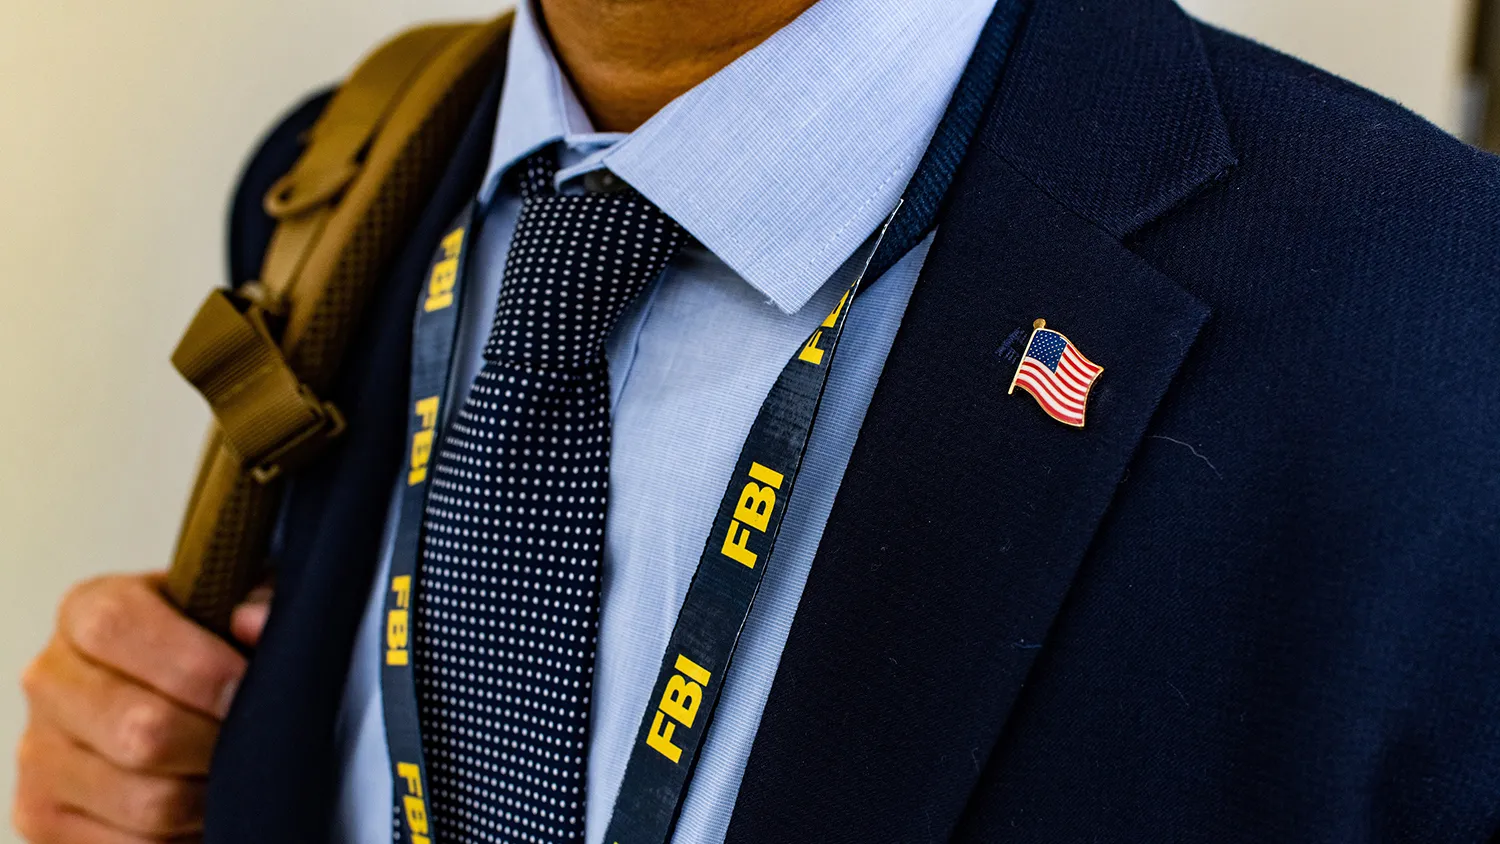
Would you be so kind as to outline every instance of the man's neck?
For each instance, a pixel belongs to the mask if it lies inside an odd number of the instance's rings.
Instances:
[[[632,132],[666,104],[743,55],[809,8],[817,0],[538,0],[557,54],[598,130]]]

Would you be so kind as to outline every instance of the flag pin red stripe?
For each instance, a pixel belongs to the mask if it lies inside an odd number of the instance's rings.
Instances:
[[[1007,394],[1013,394],[1017,387],[1030,394],[1048,416],[1072,427],[1083,428],[1088,399],[1104,368],[1089,359],[1066,337],[1053,329],[1047,328],[1045,319],[1036,319]]]

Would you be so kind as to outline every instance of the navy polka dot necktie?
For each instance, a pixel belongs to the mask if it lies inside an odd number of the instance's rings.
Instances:
[[[520,175],[521,206],[483,366],[443,440],[426,506],[422,560],[415,614],[417,696],[429,778],[429,811],[439,838],[451,842],[582,842],[587,738],[597,633],[610,447],[609,385],[604,343],[627,305],[659,276],[686,239],[681,228],[634,190],[589,195],[558,195],[554,189],[556,160],[546,151],[527,160]]]

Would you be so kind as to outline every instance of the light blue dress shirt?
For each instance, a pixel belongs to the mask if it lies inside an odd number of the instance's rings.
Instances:
[[[784,29],[671,104],[630,135],[596,133],[554,57],[533,9],[523,1],[514,24],[492,158],[480,197],[487,215],[472,258],[448,406],[458,406],[480,366],[520,201],[501,186],[501,175],[533,150],[561,141],[560,191],[578,191],[584,174],[607,167],[655,203],[697,238],[625,315],[608,342],[612,411],[611,487],[606,532],[588,767],[586,841],[600,844],[666,644],[740,449],[764,398],[788,359],[833,308],[848,278],[837,272],[894,207],[934,131],[995,0],[822,0]],[[929,237],[868,288],[854,304],[774,555],[739,644],[675,832],[675,844],[722,842],[753,741],[813,558],[864,417],[930,243]],[[336,736],[344,762],[333,839],[360,843],[390,840],[392,784],[378,687],[383,589],[395,518],[394,495],[380,567],[357,638]]]

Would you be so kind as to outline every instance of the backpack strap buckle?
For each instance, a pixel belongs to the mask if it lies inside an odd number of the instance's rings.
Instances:
[[[212,292],[200,308],[171,357],[175,367],[206,399],[228,446],[255,480],[263,484],[309,462],[346,428],[344,417],[332,403],[320,399],[291,369],[276,340],[270,323],[277,319],[275,303],[266,301],[262,291],[252,286],[247,296],[226,289]]]
[[[322,452],[327,445],[343,433],[347,425],[339,409],[330,402],[320,401],[304,384],[300,391],[304,423],[250,468],[250,474],[258,483],[267,484],[287,471],[301,467]]]

